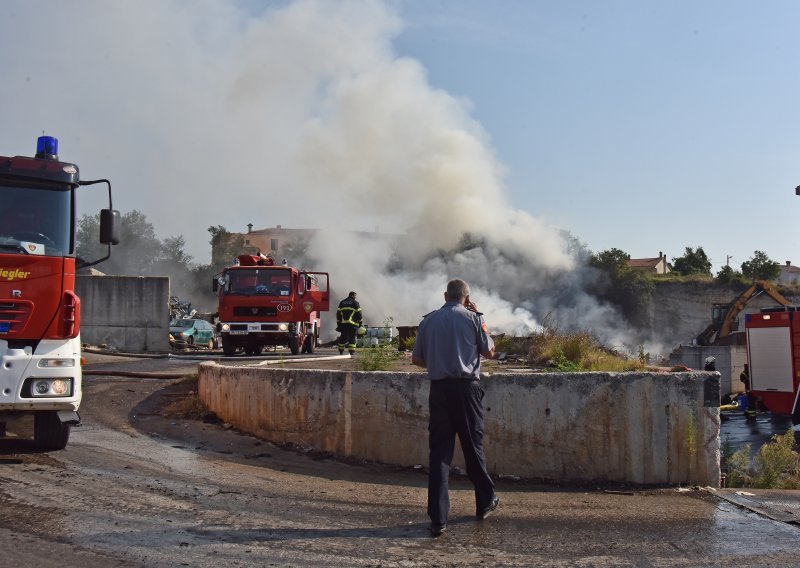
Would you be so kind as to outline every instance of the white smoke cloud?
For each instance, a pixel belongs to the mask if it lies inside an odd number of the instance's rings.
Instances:
[[[629,338],[610,323],[619,319],[581,290],[575,255],[556,228],[509,203],[503,181],[504,170],[481,126],[471,117],[469,102],[431,86],[421,62],[397,56],[391,43],[402,30],[402,20],[384,1],[305,1],[270,4],[260,13],[246,12],[240,4],[215,1],[146,0],[131,2],[37,0],[4,2],[5,17],[0,20],[0,66],[4,71],[0,101],[9,112],[0,136],[0,154],[27,153],[42,128],[61,137],[61,158],[81,165],[83,177],[109,177],[114,184],[116,209],[142,209],[161,236],[184,235],[189,253],[202,263],[210,258],[207,227],[219,225],[242,232],[246,224],[324,229],[310,245],[311,269],[330,272],[336,293],[356,289],[372,326],[391,316],[396,325],[416,325],[422,315],[440,306],[446,282],[455,276],[466,279],[493,330],[523,334],[539,329],[542,317],[550,313],[568,326],[600,329],[609,341],[626,342]],[[84,195],[81,212],[94,213],[103,205],[102,196]],[[347,231],[374,231],[399,236],[391,242]],[[467,232],[479,246],[463,247]]]

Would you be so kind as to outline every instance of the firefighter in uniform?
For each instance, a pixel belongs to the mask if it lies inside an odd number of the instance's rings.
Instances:
[[[468,476],[474,487],[477,520],[485,519],[499,504],[492,479],[487,471],[483,443],[483,389],[480,383],[480,357],[494,357],[494,345],[482,316],[469,298],[469,288],[466,282],[458,279],[448,282],[443,307],[425,316],[420,324],[412,354],[412,363],[427,369],[430,384],[429,405],[429,449],[428,514],[431,520],[430,531],[435,538],[445,532],[450,506],[448,484],[448,476],[453,457],[456,435],[460,441]]]
[[[344,299],[340,302],[336,313],[337,329],[340,333],[337,343],[339,353],[343,354],[345,349],[347,349],[352,356],[356,347],[356,338],[358,330],[362,323],[362,311],[359,303],[356,299],[356,292],[350,291],[348,297]]]

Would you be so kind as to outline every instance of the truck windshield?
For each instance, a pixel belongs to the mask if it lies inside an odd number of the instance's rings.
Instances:
[[[246,268],[228,271],[229,283],[227,292],[231,294],[277,296],[289,296],[291,291],[291,271],[283,269]]]
[[[38,187],[19,185],[8,186],[0,185],[0,252],[10,253],[57,256],[63,256],[71,253],[72,192],[66,189],[47,189]]]

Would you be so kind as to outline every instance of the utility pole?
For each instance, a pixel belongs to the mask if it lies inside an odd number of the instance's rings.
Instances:
[[[733,257],[730,255],[726,255],[726,266],[729,267],[729,262]]]

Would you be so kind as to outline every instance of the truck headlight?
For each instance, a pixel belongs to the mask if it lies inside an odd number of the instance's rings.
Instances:
[[[279,330],[282,331],[287,331],[288,329],[288,324],[284,323],[280,323],[282,324],[279,324]]]
[[[30,397],[63,397],[72,396],[73,388],[73,378],[35,378],[30,380]]]
[[[230,325],[226,323],[223,323],[221,327],[221,331],[226,332],[230,331]]]
[[[74,367],[76,362],[72,359],[40,359],[37,364],[38,367],[43,368],[55,368]]]

